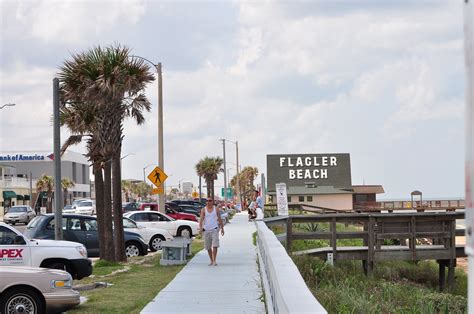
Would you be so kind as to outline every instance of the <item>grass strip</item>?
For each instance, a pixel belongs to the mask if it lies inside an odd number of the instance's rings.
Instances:
[[[113,271],[120,269],[126,266],[130,267],[129,271],[104,278],[88,278],[80,281],[76,281],[75,284],[81,284],[93,282],[104,281],[113,285],[104,289],[97,289],[80,293],[89,300],[84,304],[70,311],[70,313],[139,313],[176,275],[185,265],[169,266],[161,266],[159,262],[161,257],[160,253],[154,256],[146,259],[142,264],[132,263],[113,265],[100,265],[94,268],[94,275],[98,276],[109,274]],[[192,247],[193,256],[203,248],[203,242],[198,240],[194,240]]]

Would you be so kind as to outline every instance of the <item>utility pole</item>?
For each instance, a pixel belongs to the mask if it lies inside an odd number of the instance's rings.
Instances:
[[[465,206],[466,220],[466,242],[465,251],[468,256],[468,313],[474,313],[474,222],[474,213],[472,212],[474,208],[474,146],[472,141],[474,140],[474,85],[474,0],[464,0],[464,16],[465,44],[466,90],[465,96],[466,102],[466,148],[465,167],[466,171],[465,175],[466,181],[466,202]]]
[[[33,201],[32,200],[32,173],[30,170],[29,175],[29,195],[30,200],[29,202],[31,208],[31,206]],[[33,208],[35,211],[36,212],[35,208]]]
[[[59,106],[59,79],[54,77],[53,82],[53,101],[54,123],[54,138],[53,142],[54,146],[54,168],[55,208],[54,216],[55,218],[55,240],[62,240],[62,206],[61,204],[62,200],[61,191],[62,193],[61,184],[61,167],[60,144],[60,124],[59,117],[60,119]]]
[[[202,178],[203,177],[199,176],[199,202],[201,202],[202,194]]]
[[[236,182],[237,188],[236,186],[237,202],[240,204],[242,204],[241,200],[240,189],[239,169],[239,162],[238,145],[238,141],[235,142],[236,148]]]
[[[223,155],[224,173],[224,201],[227,202],[227,182],[226,165],[226,160],[225,143],[225,139],[221,139],[221,140],[223,144]]]
[[[163,129],[163,106],[162,83],[162,65],[160,61],[156,66],[158,77],[158,142],[159,140],[158,147],[158,165],[164,172],[164,152]],[[159,211],[165,212],[166,188],[164,181],[163,184],[163,194],[159,194],[158,197]]]

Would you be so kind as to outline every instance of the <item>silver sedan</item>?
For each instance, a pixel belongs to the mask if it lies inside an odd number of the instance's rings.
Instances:
[[[24,205],[19,205],[17,206],[9,207],[3,219],[5,223],[8,223],[14,225],[17,223],[24,223],[25,225],[29,223],[36,215],[32,208],[30,206]]]

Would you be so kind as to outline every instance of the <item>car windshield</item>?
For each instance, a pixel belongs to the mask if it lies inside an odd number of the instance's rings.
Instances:
[[[123,227],[126,228],[137,228],[137,226],[135,222],[134,222],[130,219],[124,217],[123,220]]]
[[[83,207],[92,206],[92,202],[90,201],[82,201],[76,206],[81,207]]]
[[[32,218],[34,219],[30,221],[27,226],[26,229],[34,229],[38,223],[41,219],[41,216],[36,216],[38,217]]]
[[[26,212],[27,210],[27,208],[25,207],[12,207],[8,209],[8,213],[17,213]]]
[[[67,205],[63,208],[66,209],[72,209],[75,207],[72,205]]]

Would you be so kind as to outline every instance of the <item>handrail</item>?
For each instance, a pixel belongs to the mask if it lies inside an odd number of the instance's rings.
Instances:
[[[266,225],[263,221],[256,221],[257,235],[257,249],[265,294],[268,313],[327,313],[308,288],[296,266],[274,234]]]

